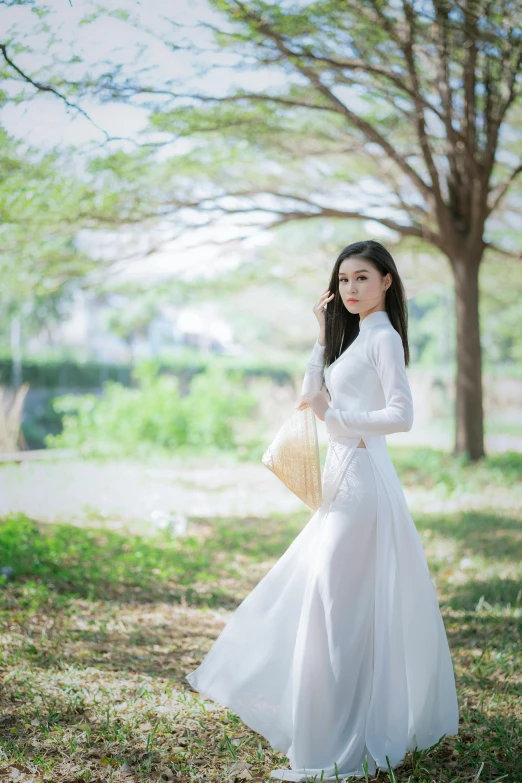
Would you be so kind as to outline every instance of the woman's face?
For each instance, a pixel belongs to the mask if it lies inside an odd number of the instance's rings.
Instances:
[[[339,293],[345,306],[350,313],[365,315],[372,311],[385,308],[385,290],[393,283],[390,272],[383,277],[377,268],[369,260],[350,257],[342,261],[339,270]]]

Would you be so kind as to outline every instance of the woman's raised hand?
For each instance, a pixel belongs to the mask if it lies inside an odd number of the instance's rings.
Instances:
[[[320,296],[313,308],[313,311],[319,323],[320,328],[323,335],[324,335],[325,325],[325,305],[329,302],[334,298],[335,294],[330,294],[329,289],[326,289]]]
[[[330,398],[328,391],[321,391],[315,394],[308,394],[300,396],[295,405],[296,410],[301,410],[309,405],[314,409],[314,411],[319,418],[324,418],[324,408],[328,406],[328,402]],[[333,299],[336,294],[330,294],[329,289],[325,289],[314,306],[313,311],[318,321],[320,328],[318,339],[319,344],[324,346],[325,342],[325,305]]]

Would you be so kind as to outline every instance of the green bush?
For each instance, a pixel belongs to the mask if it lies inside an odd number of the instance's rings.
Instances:
[[[103,395],[64,395],[53,399],[53,409],[62,414],[63,430],[60,434],[46,436],[45,443],[48,448],[70,448],[78,450],[83,457],[98,457],[144,456],[153,452],[166,454],[181,451],[207,453],[237,449],[241,445],[244,452],[246,446],[241,441],[241,421],[252,415],[256,405],[256,397],[244,387],[242,374],[226,372],[222,367],[212,366],[192,379],[188,395],[181,396],[178,378],[159,373],[157,361],[145,361],[138,364],[132,373],[137,388],[130,388],[113,381],[104,383]]]
[[[131,380],[134,364],[129,362],[105,362],[92,359],[83,361],[73,356],[65,355],[56,356],[54,351],[53,355],[24,356],[21,367],[22,381],[30,384],[31,389],[43,389],[66,388],[75,390],[100,388],[105,382],[114,381],[128,386]],[[228,371],[237,371],[249,377],[268,377],[278,384],[291,383],[294,373],[301,373],[304,357],[298,357],[292,362],[287,359],[282,363],[267,362],[264,357],[243,357],[220,355],[204,355],[196,348],[177,351],[173,354],[162,354],[157,359],[160,373],[175,374],[181,376],[183,380],[190,380],[193,375],[204,371],[214,364],[218,364]],[[3,355],[0,351],[0,385],[9,386],[13,384],[13,360],[11,355]]]
[[[82,362],[71,358],[53,359],[25,357],[22,362],[21,371],[21,380],[30,384],[32,389],[50,389],[58,387],[75,388],[91,388],[98,387],[106,381],[111,380],[128,384],[131,373],[131,365],[122,363],[111,363],[91,361]],[[11,357],[0,357],[0,385],[8,386],[13,384],[13,361]]]

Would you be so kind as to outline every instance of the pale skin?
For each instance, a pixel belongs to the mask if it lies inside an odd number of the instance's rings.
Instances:
[[[350,313],[359,315],[360,323],[371,313],[380,310],[385,312],[385,293],[392,283],[391,273],[387,273],[384,278],[371,261],[351,257],[343,260],[339,268],[339,294],[344,305]],[[326,411],[329,406],[329,398],[326,392],[321,391],[313,395],[304,395],[299,398],[295,407],[299,410],[310,405],[319,419],[324,421]],[[325,306],[334,299],[335,294],[326,289],[320,296],[312,309],[319,323],[318,343],[323,346],[326,342],[325,331]],[[365,449],[365,444],[362,439],[357,446]]]

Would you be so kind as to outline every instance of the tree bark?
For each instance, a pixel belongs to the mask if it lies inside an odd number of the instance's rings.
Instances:
[[[466,454],[471,460],[478,460],[486,454],[484,450],[482,372],[479,314],[479,270],[482,251],[467,257],[464,253],[450,259],[455,279],[456,311],[456,357],[457,361],[456,384],[456,423],[454,455]]]

